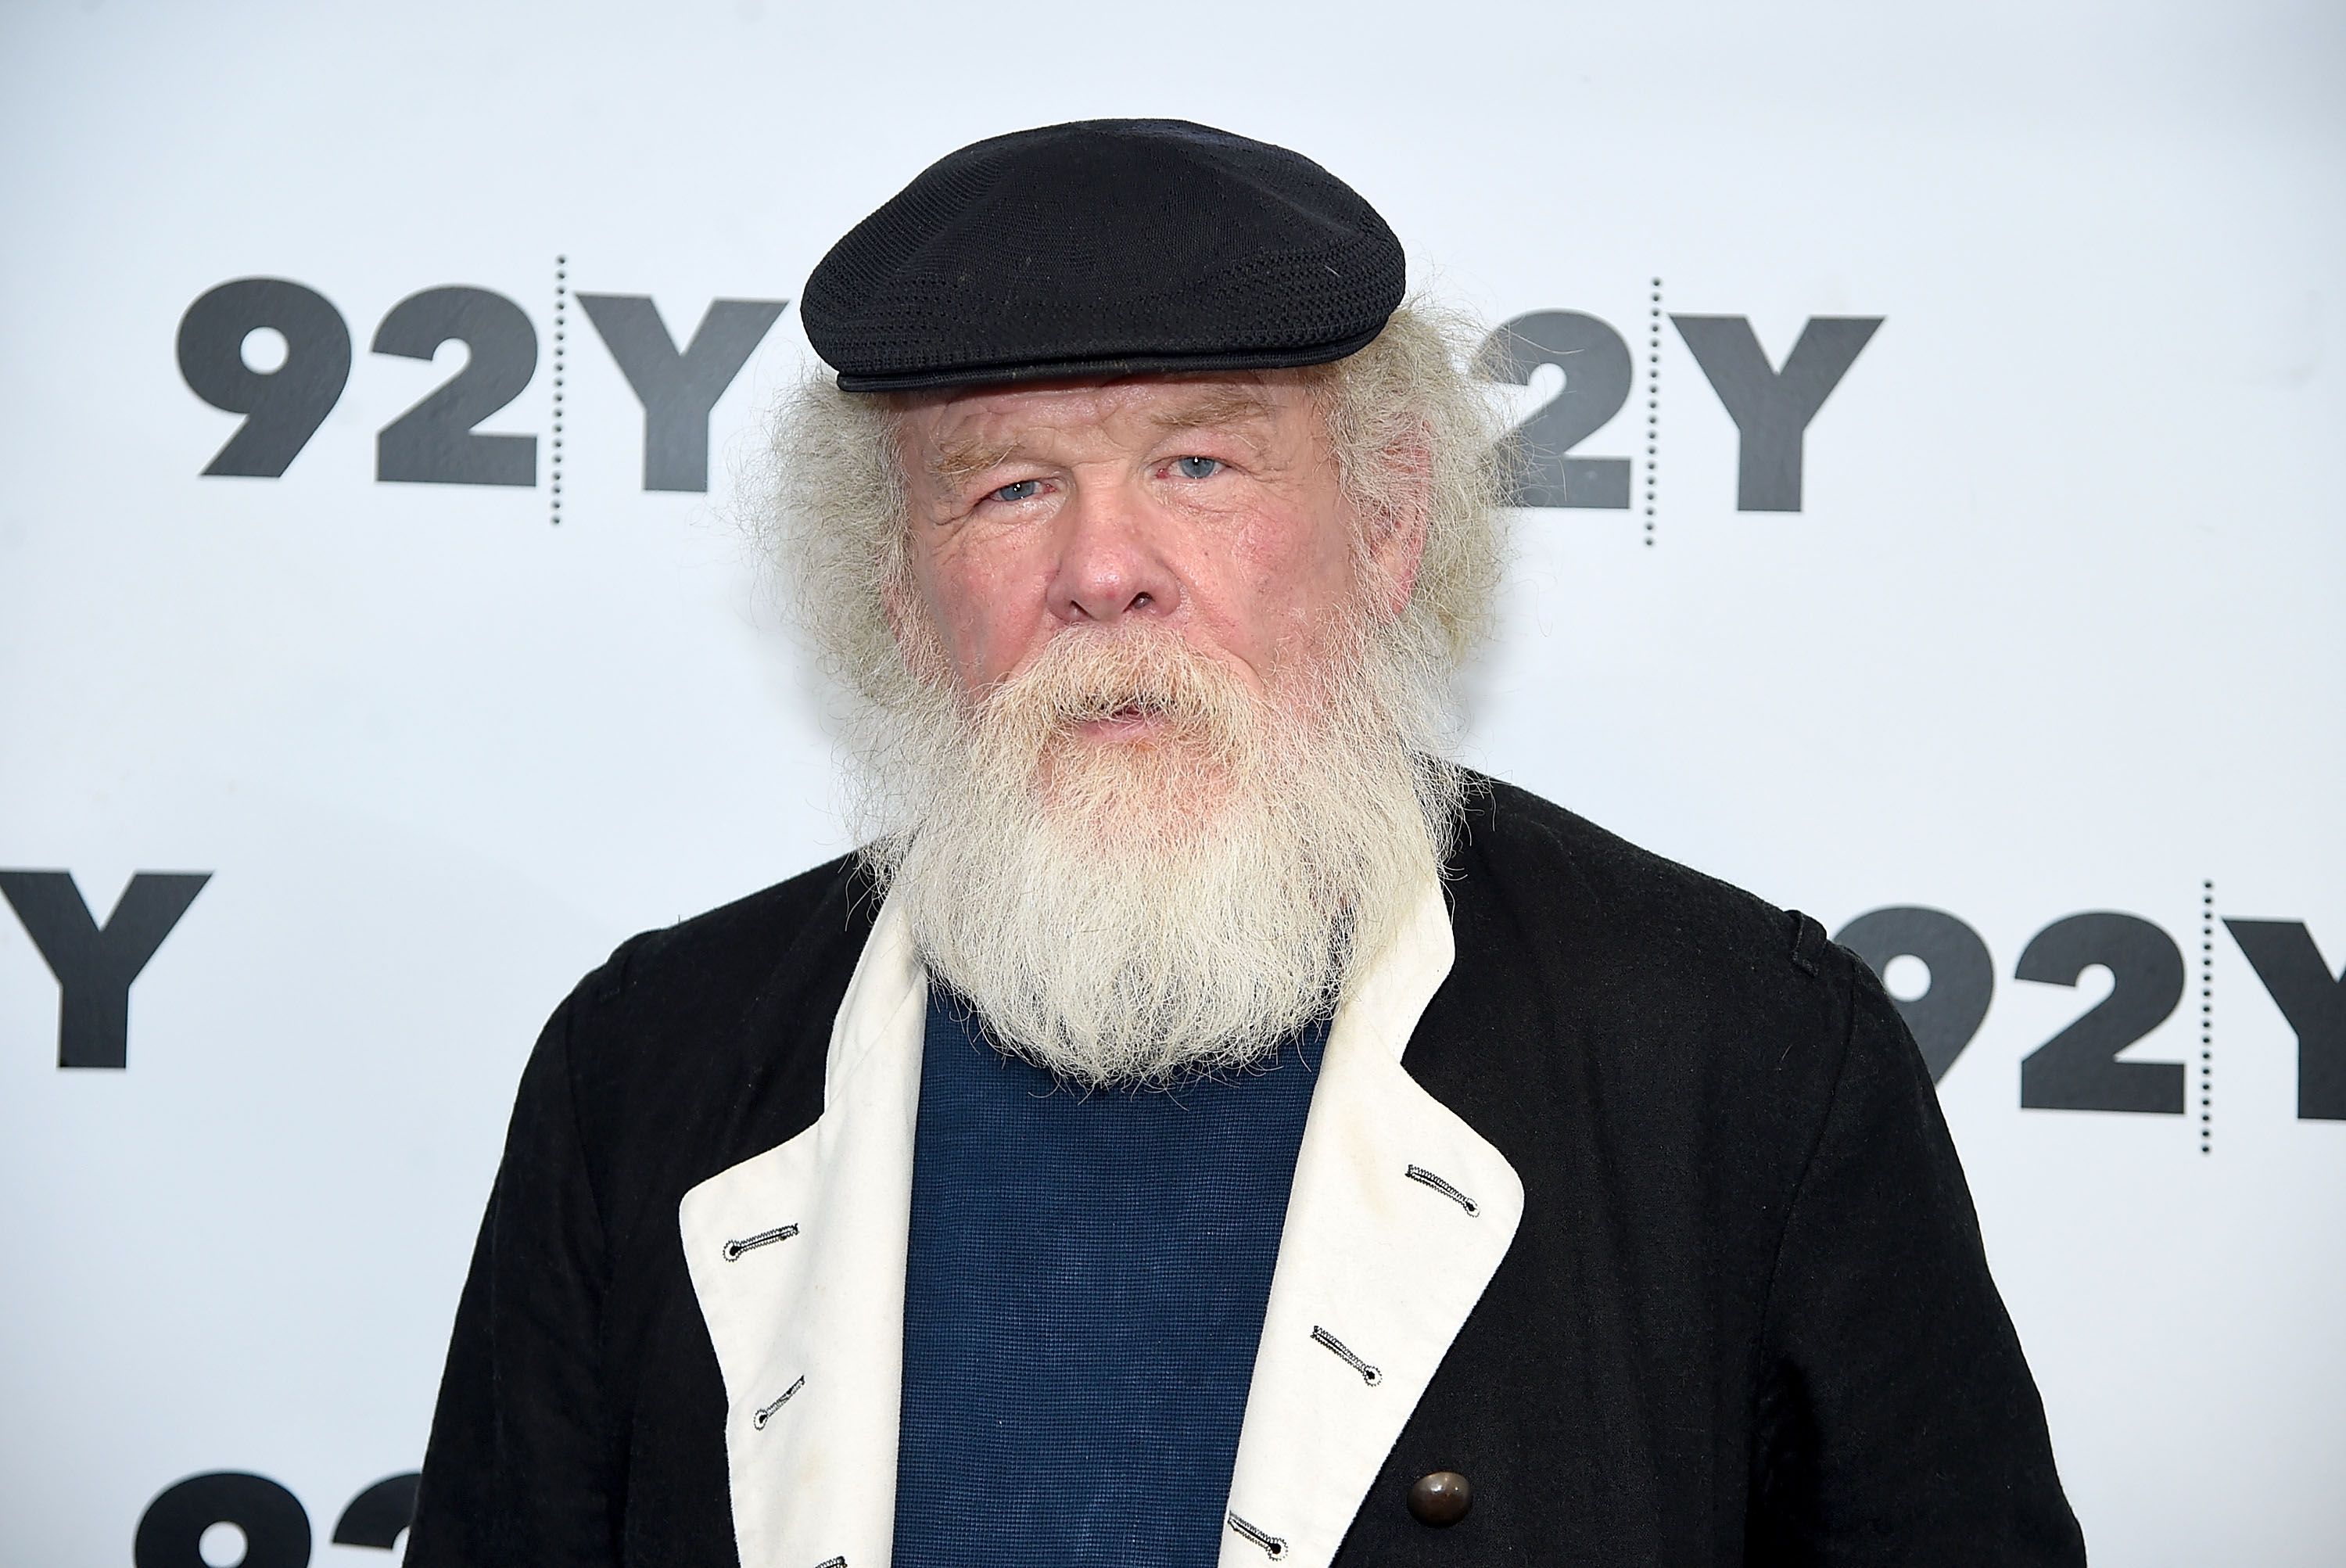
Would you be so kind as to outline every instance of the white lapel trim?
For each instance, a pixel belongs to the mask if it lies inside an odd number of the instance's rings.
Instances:
[[[1239,1445],[1219,1568],[1258,1568],[1267,1560],[1302,1568],[1328,1564],[1436,1368],[1509,1247],[1523,1213],[1523,1185],[1507,1159],[1404,1072],[1400,1059],[1426,1004],[1452,969],[1455,949],[1442,890],[1430,879],[1400,932],[1350,993],[1332,1023],[1303,1136]]]
[[[680,1202],[679,1219],[688,1268],[720,1366],[728,1404],[726,1436],[733,1523],[742,1568],[885,1568],[892,1547],[909,1207],[927,984],[894,900],[883,904],[833,1023],[821,1118],[795,1137],[699,1184]]]
[[[1260,1538],[1226,1529],[1220,1568],[1250,1568],[1267,1559],[1308,1568],[1327,1564],[1440,1360],[1510,1246],[1522,1213],[1522,1184],[1504,1156],[1416,1084],[1400,1064],[1415,1023],[1455,959],[1450,922],[1439,885],[1429,880],[1400,932],[1356,983],[1331,1025],[1298,1162],[1241,1433],[1228,1511]],[[886,1568],[892,1549],[901,1396],[903,1293],[926,981],[893,900],[882,909],[837,1013],[827,1059],[824,1115],[798,1136],[699,1184],[681,1200],[679,1219],[688,1271],[723,1374],[731,1506],[741,1568]]]

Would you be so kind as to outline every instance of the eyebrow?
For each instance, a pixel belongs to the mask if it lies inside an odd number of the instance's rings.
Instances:
[[[1270,399],[1256,389],[1237,388],[1214,391],[1181,404],[1150,413],[1148,422],[1159,433],[1266,423],[1273,416]],[[1014,439],[987,441],[957,436],[938,443],[922,466],[933,480],[950,489],[1005,463],[1024,451],[1023,443]]]
[[[957,485],[1004,463],[1020,449],[1015,442],[983,442],[969,438],[950,438],[939,443],[923,464],[930,476],[949,488]]]
[[[1168,433],[1209,427],[1266,422],[1273,413],[1270,400],[1260,391],[1250,388],[1232,388],[1215,391],[1188,402],[1152,413],[1149,421],[1158,431]]]

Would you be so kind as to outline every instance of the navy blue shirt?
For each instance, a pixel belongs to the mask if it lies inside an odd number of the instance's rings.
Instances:
[[[1234,1458],[1296,1160],[1327,1028],[1324,1020],[1284,1045],[1270,1068],[1159,1091],[1078,1091],[994,1050],[964,1008],[932,987],[916,1131],[904,1321],[903,1404],[893,1561],[898,1568],[1209,1568],[1218,1557]]]

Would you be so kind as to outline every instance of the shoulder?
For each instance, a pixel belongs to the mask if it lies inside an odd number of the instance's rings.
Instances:
[[[1687,1261],[1668,1253],[1668,1237],[1714,1237],[1733,1278],[1764,1281],[1776,1233],[1853,1059],[1911,1084],[1921,1063],[1877,981],[1812,919],[1638,847],[1553,803],[1499,781],[1479,779],[1448,871],[1456,959],[1425,1013],[1404,1061],[1413,1077],[1509,1157],[1545,1214],[1584,1214],[1619,1205],[1618,1224],[1661,1251],[1648,1262],[1664,1272]]]
[[[628,1195],[648,1194],[657,1208],[702,1176],[791,1136],[820,1115],[831,1025],[876,914],[878,894],[868,874],[849,856],[705,913],[631,937],[576,985],[548,1026],[534,1071],[550,1071],[556,1057],[594,1184],[606,1203],[625,1207]]]
[[[1683,978],[1686,970],[1805,983],[1832,960],[1822,929],[1814,920],[1632,843],[1557,804],[1503,781],[1475,774],[1451,870],[1458,914],[1489,929],[1479,935],[1510,935],[1538,946],[1569,933],[1586,957],[1666,964]]]
[[[1863,1014],[1900,1031],[1875,979],[1810,918],[1635,845],[1559,806],[1499,780],[1478,778],[1448,871],[1457,959],[1428,1017],[1464,1092],[1477,1100],[1539,1084],[1556,1099],[1603,1099],[1646,1117],[1719,1130],[1754,1113],[1811,1131],[1839,1076],[1854,1027]],[[1444,1064],[1412,1046],[1412,1059],[1439,1075]]]
[[[574,1007],[588,1014],[648,1012],[671,1016],[679,1006],[698,1013],[740,1005],[756,993],[827,971],[845,953],[851,966],[871,928],[880,897],[870,877],[853,856],[845,856],[695,917],[633,935],[581,982],[572,999]]]

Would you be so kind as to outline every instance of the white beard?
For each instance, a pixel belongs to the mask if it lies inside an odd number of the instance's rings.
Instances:
[[[1445,851],[1459,789],[1456,771],[1414,743],[1429,705],[1401,658],[1362,644],[1319,661],[1316,695],[1266,700],[1168,631],[1130,624],[1117,632],[1065,631],[1025,669],[969,705],[938,695],[928,715],[905,715],[886,753],[898,772],[886,788],[911,826],[884,839],[874,852],[931,975],[970,1001],[1001,1046],[1086,1085],[1152,1084],[1250,1064],[1335,1003],[1356,963],[1381,947]],[[1134,709],[1158,717],[1145,739],[1103,741],[1080,732],[1083,722]]]

